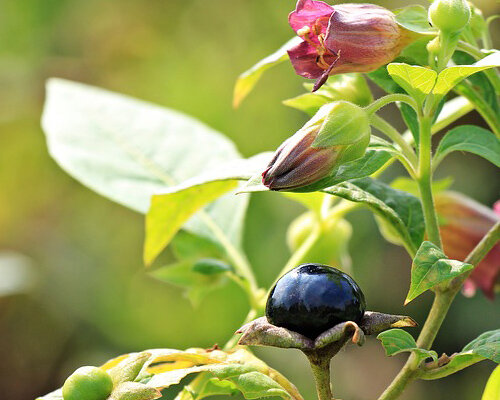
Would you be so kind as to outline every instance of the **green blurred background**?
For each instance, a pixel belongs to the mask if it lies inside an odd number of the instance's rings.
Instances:
[[[239,289],[231,284],[211,294],[196,310],[182,296],[180,290],[147,277],[142,266],[143,217],[91,192],[62,171],[49,156],[39,122],[44,98],[44,81],[53,75],[99,86],[171,107],[196,117],[233,139],[244,156],[274,148],[305,121],[304,115],[279,103],[302,91],[302,81],[287,63],[268,73],[239,110],[231,109],[232,87],[238,74],[278,47],[292,35],[285,16],[294,6],[294,1],[234,0],[0,0],[0,397],[4,400],[28,400],[59,387],[70,372],[80,365],[96,365],[118,354],[155,347],[207,347],[226,341],[246,315],[248,304]],[[348,216],[355,229],[351,245],[354,275],[366,294],[369,309],[409,314],[422,324],[432,296],[426,294],[405,308],[401,306],[409,284],[409,260],[403,249],[386,243],[381,238],[371,215],[363,210]],[[269,285],[288,258],[285,237],[287,224],[303,210],[280,195],[260,194],[251,199],[245,232],[245,248],[262,285]],[[345,399],[374,399],[402,365],[405,357],[386,358],[379,342],[371,338],[363,349],[349,348],[336,358],[333,367],[336,396]],[[435,350],[451,354],[485,330],[498,328],[499,301],[489,302],[479,292],[474,299],[458,297],[436,342]],[[478,157],[456,154],[449,157],[437,176],[456,176],[453,187],[490,206],[498,197],[498,171]],[[412,384],[402,399],[478,399],[493,365],[486,361],[443,380]],[[314,398],[311,376],[303,356],[296,352],[259,349],[256,353],[295,382],[307,400]],[[495,12],[497,2],[486,0],[476,2],[488,16]],[[383,177],[388,181],[403,172],[395,165]],[[389,7],[407,5],[406,1],[382,1],[377,3]],[[482,123],[474,112],[459,122]],[[11,293],[9,288],[16,287],[22,294]]]

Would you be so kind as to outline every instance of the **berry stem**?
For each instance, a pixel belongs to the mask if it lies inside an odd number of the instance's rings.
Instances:
[[[312,352],[306,354],[310,363],[316,386],[318,398],[318,400],[334,400],[332,392],[330,374],[330,361],[331,357],[328,355],[322,355],[317,352]]]

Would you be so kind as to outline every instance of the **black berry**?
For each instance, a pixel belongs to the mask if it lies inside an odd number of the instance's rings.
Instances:
[[[266,316],[270,323],[302,334],[312,339],[340,322],[349,321],[360,322],[366,307],[364,295],[354,280],[348,275],[335,268],[319,264],[302,264],[281,277],[273,288],[268,298],[266,306]]]

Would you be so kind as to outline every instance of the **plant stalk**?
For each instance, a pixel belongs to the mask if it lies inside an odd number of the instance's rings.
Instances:
[[[442,248],[439,226],[432,193],[432,173],[431,158],[432,154],[431,149],[431,133],[432,117],[428,115],[419,117],[420,127],[419,163],[418,168],[418,178],[417,180],[419,188],[424,215],[426,230],[429,240],[439,247]]]
[[[410,144],[408,144],[401,134],[390,124],[385,120],[379,116],[374,113],[371,117],[371,124],[376,128],[382,132],[388,137],[395,143],[399,146],[403,154],[408,161],[411,168],[409,172],[411,176],[415,173],[413,169],[416,167],[418,161],[414,151]]]
[[[376,100],[371,104],[369,106],[365,107],[365,111],[369,114],[373,114],[380,109],[385,106],[391,103],[399,101],[405,103],[409,105],[418,113],[418,104],[413,98],[405,94],[395,93],[393,94],[389,94],[380,98]]]

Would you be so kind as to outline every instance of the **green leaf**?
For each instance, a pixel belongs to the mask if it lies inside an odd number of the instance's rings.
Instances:
[[[388,357],[404,352],[414,352],[420,361],[430,357],[437,361],[437,354],[435,351],[422,349],[418,347],[413,337],[407,332],[401,329],[391,329],[381,333],[376,337],[381,341]]]
[[[468,367],[485,359],[479,355],[469,352],[466,353],[458,353],[451,356],[448,361],[444,366],[436,368],[430,368],[426,370],[421,371],[419,375],[419,379],[428,380],[432,380],[439,379],[443,378]]]
[[[444,96],[456,85],[465,78],[477,72],[500,66],[500,52],[496,51],[475,63],[471,65],[464,65],[452,66],[445,69],[438,75],[436,84],[433,90],[433,93],[438,96]]]
[[[162,397],[161,392],[155,388],[149,386],[141,383],[135,382],[125,382],[115,386],[111,394],[108,398],[108,400],[152,400],[157,399]]]
[[[442,251],[431,242],[424,241],[420,247],[413,261],[411,275],[411,282],[409,292],[405,301],[405,305],[424,292],[443,282],[447,281],[464,273],[472,269],[473,265],[457,261],[448,259]]]
[[[482,396],[481,400],[498,400],[500,391],[500,366],[497,366],[492,373],[489,378]]]
[[[463,348],[463,352],[471,351],[475,354],[477,354],[489,359],[497,363],[500,363],[500,329],[489,331],[482,334]]]
[[[247,399],[257,399],[265,397],[280,397],[284,399],[292,399],[291,395],[280,385],[270,377],[258,371],[252,371],[244,373],[240,373],[241,367],[228,365],[223,367],[216,366],[211,368],[211,371],[218,379],[230,381],[243,395]]]
[[[402,87],[403,87],[408,94],[415,98],[420,105],[423,105],[424,100],[432,90],[436,81],[437,73],[431,69],[419,66],[410,65],[403,63],[392,63],[387,66],[387,69],[392,78]]]
[[[472,365],[485,359],[490,359],[493,361],[498,363],[500,360],[500,329],[492,331],[486,332],[482,334],[463,348],[461,352],[452,355],[447,363],[440,367],[424,370],[419,376],[420,379],[430,380],[439,379],[450,375]]]
[[[149,209],[151,195],[178,184],[215,167],[240,158],[233,144],[225,137],[203,124],[178,112],[93,87],[58,79],[48,81],[48,92],[42,122],[51,155],[66,171],[84,184],[102,195],[123,205],[143,213]],[[198,216],[191,219],[183,228],[190,232],[218,242],[214,229],[237,246],[241,238],[242,218],[249,200],[242,196],[226,196],[215,201],[205,213],[203,219]],[[222,183],[211,188],[209,195],[214,200],[221,191]],[[236,187],[234,182],[226,186]]]
[[[394,12],[396,15],[396,22],[404,28],[414,32],[421,33],[425,33],[436,32],[436,29],[432,27],[429,23],[428,18],[428,13],[426,9],[422,6],[418,5],[413,5],[402,8],[394,10]]]
[[[231,266],[224,262],[216,259],[202,258],[195,262],[192,268],[192,271],[203,275],[216,275],[231,271],[232,271]]]
[[[314,116],[320,107],[332,101],[331,99],[325,96],[315,93],[305,93],[293,98],[288,99],[283,101],[284,105],[300,110],[311,116]]]
[[[433,161],[434,167],[442,161],[445,156],[454,151],[464,151],[473,153],[486,159],[500,168],[500,140],[491,132],[478,126],[470,125],[463,125],[455,128],[449,131],[441,140],[435,154]]]
[[[223,251],[220,246],[209,240],[200,236],[194,235],[184,230],[179,232],[171,242],[171,249],[176,259],[181,260],[207,258],[220,258],[223,253]]]
[[[219,216],[218,220],[223,220],[225,225],[222,231],[231,237],[236,236],[242,223],[243,213],[221,207],[216,210],[213,208],[221,202],[210,205],[196,220],[189,220],[192,216],[207,205],[238,186],[238,180],[247,179],[256,173],[264,170],[270,158],[271,153],[262,153],[249,159],[233,161],[186,181],[180,185],[172,187],[165,191],[153,195],[150,208],[146,217],[146,234],[144,248],[144,261],[146,265],[150,265],[169,243],[182,226],[190,227],[202,236],[212,238],[211,231],[215,242],[223,242],[218,227],[213,226],[214,219],[210,216]],[[242,197],[231,195],[231,198]]]
[[[206,382],[201,390],[197,394],[196,400],[200,400],[207,397],[219,395],[233,396],[239,392],[235,384],[229,381],[225,380],[220,380],[216,378],[209,378]]]
[[[252,67],[240,75],[237,79],[234,90],[233,101],[233,106],[237,108],[258,82],[264,72],[268,69],[288,59],[287,51],[291,48],[299,44],[302,40],[300,37],[293,37],[275,52],[260,61]]]
[[[280,385],[269,376],[257,370],[254,366],[234,363],[222,363],[218,364],[210,364],[174,370],[157,374],[147,383],[153,387],[164,388],[171,386],[180,382],[184,377],[194,373],[206,372],[213,376],[220,381],[227,381],[231,383],[234,388],[241,392],[246,399],[255,399],[274,396],[286,399],[293,399],[293,397]]]
[[[424,217],[419,199],[408,193],[394,189],[387,185],[376,180],[367,178],[342,183],[324,190],[324,192],[344,198],[351,201],[365,204],[369,207],[378,215],[386,220],[394,229],[399,235],[404,244],[410,251],[415,252],[422,242],[424,233]]]
[[[491,108],[493,112],[500,113],[499,99],[496,91],[486,73],[492,74],[496,74],[496,71],[486,71],[482,72],[476,73],[468,77],[456,86],[458,87],[465,85],[470,84],[481,97]],[[475,63],[477,60],[467,53],[460,51],[456,51],[452,58],[456,65],[470,65]]]
[[[223,286],[228,280],[224,275],[220,274],[213,275],[203,274],[193,271],[193,267],[197,261],[189,260],[183,260],[174,264],[158,268],[150,272],[150,275],[159,280],[179,287],[184,289],[185,296],[189,299],[193,306],[196,307],[200,304],[204,297],[213,291]]]
[[[237,183],[230,181],[217,181],[198,186],[190,187],[181,191],[168,194],[152,196],[151,204],[151,208],[146,217],[146,237],[144,249],[144,263],[149,266],[167,245],[182,226],[190,217],[201,209],[207,204],[215,200],[227,192],[237,187]]]

